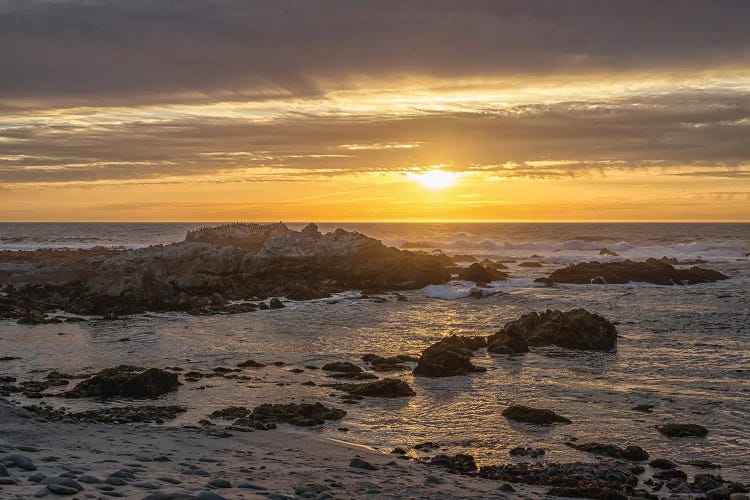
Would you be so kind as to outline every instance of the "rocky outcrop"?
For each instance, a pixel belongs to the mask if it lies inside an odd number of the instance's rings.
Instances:
[[[617,332],[615,326],[603,317],[589,312],[584,309],[575,309],[570,311],[564,312],[557,310],[550,310],[540,313],[533,312],[506,324],[502,330],[489,338],[489,344],[503,346],[505,341],[522,337],[529,346],[535,346],[556,345],[573,349],[596,350],[610,350],[616,346]]]
[[[661,285],[688,285],[711,282],[727,279],[729,277],[717,271],[698,267],[691,267],[687,269],[675,268],[673,264],[663,259],[652,259],[641,262],[626,260],[618,262],[591,262],[574,264],[562,269],[558,269],[547,277],[538,279],[535,281],[547,283],[600,284],[623,284],[631,282],[644,282]]]
[[[131,366],[123,365],[118,367],[103,370],[91,377],[80,382],[72,389],[64,393],[64,397],[75,398],[86,397],[107,399],[119,397],[124,398],[151,399],[157,398],[165,394],[176,391],[180,385],[177,375],[157,368],[145,370]]]
[[[540,409],[522,405],[513,405],[503,410],[502,415],[508,419],[519,422],[546,426],[556,423],[571,423],[571,421],[565,417],[561,416],[550,410],[544,409]]]
[[[486,267],[478,263],[473,263],[468,268],[458,270],[458,278],[465,281],[471,281],[479,283],[487,283],[499,280],[505,280],[508,275],[504,272]]]
[[[461,375],[474,372],[482,372],[486,369],[472,365],[471,360],[474,351],[485,345],[484,339],[476,337],[464,337],[452,335],[429,347],[423,352],[417,365],[413,372],[416,376],[441,377]]]
[[[0,287],[7,293],[0,296],[0,317],[44,319],[44,312],[60,310],[81,314],[126,314],[153,311],[180,310],[194,312],[211,312],[233,307],[227,301],[260,297],[286,297],[293,300],[316,298],[349,289],[387,290],[414,289],[447,281],[451,276],[438,256],[422,255],[385,246],[379,241],[361,234],[340,229],[323,235],[313,223],[300,231],[294,231],[283,225],[234,224],[190,232],[184,242],[123,251],[76,254],[74,258],[65,253],[59,262],[41,259],[39,264],[0,262],[6,271],[0,274]],[[284,306],[280,300],[271,300],[269,308]],[[28,261],[30,256],[18,254],[19,261]],[[254,305],[246,310],[256,310]]]
[[[487,349],[489,353],[504,354],[522,354],[530,351],[527,342],[517,329],[504,329],[488,337],[488,345]]]

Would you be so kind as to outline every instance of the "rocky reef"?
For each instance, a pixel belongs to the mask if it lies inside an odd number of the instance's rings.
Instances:
[[[228,307],[228,301],[283,296],[296,300],[324,297],[348,289],[387,290],[414,289],[446,281],[451,277],[439,257],[418,254],[383,245],[379,240],[341,229],[323,235],[313,223],[298,232],[280,224],[234,224],[202,229],[188,233],[185,241],[169,245],[118,251],[73,251],[57,253],[46,250],[35,252],[4,252],[0,257],[0,316],[34,323],[45,321],[45,313],[61,310],[76,314],[114,315],[158,311],[216,312]]]
[[[627,260],[616,262],[589,262],[574,264],[562,269],[558,269],[545,278],[540,278],[535,281],[548,284],[559,283],[584,284],[623,284],[631,282],[644,282],[661,285],[690,285],[711,282],[728,279],[729,277],[720,272],[695,266],[688,268],[677,268],[673,265],[678,263],[674,260],[666,258],[658,259],[652,258],[642,262]]]

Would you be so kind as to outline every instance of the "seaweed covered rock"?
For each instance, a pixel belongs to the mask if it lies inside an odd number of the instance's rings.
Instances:
[[[265,403],[254,408],[248,419],[265,423],[286,423],[297,426],[303,426],[307,427],[311,426],[320,425],[329,420],[339,420],[345,416],[347,412],[341,409],[327,407],[320,403],[284,404],[273,404]]]
[[[120,397],[124,398],[153,399],[177,390],[181,384],[177,375],[158,368],[152,368],[145,370],[131,366],[124,365],[113,368],[105,369],[79,383],[72,389],[64,393],[64,397],[77,398],[82,397],[103,398],[103,399]]]
[[[674,261],[652,258],[642,262],[626,260],[617,262],[596,262],[578,263],[555,271],[546,278],[541,278],[535,281],[547,283],[600,284],[623,284],[631,282],[645,282],[661,285],[688,285],[711,282],[728,279],[723,273],[705,268],[693,267],[686,269],[673,267]]]
[[[506,323],[502,330],[490,338],[489,342],[493,344],[493,338],[499,340],[521,336],[529,346],[535,346],[556,345],[573,349],[596,350],[611,350],[616,346],[617,334],[615,326],[603,317],[583,309],[575,309],[570,311],[548,310],[541,313],[529,313],[516,320]]]
[[[482,372],[486,369],[472,365],[471,360],[474,351],[484,346],[486,342],[483,337],[463,337],[455,335],[443,339],[439,342],[429,347],[423,352],[413,373],[418,376],[437,377],[455,376],[475,372]]]
[[[572,423],[569,419],[558,414],[550,410],[544,409],[540,409],[522,405],[513,405],[503,410],[502,415],[508,419],[519,422],[546,426],[556,423]]]
[[[360,396],[388,398],[407,397],[416,395],[412,388],[405,382],[399,379],[389,378],[384,378],[373,382],[357,384],[339,384],[332,386],[337,389],[352,395]]]

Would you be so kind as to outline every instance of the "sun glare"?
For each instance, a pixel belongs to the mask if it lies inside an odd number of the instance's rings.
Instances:
[[[454,184],[458,174],[451,172],[447,172],[439,170],[433,170],[419,173],[413,173],[409,174],[409,177],[421,184],[424,187],[430,189],[441,189],[452,186]]]

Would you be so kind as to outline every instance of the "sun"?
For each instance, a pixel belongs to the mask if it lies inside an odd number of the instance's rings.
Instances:
[[[410,178],[416,181],[426,188],[435,190],[442,189],[452,186],[455,182],[459,174],[440,170],[431,170],[418,173],[410,173],[408,174]]]

